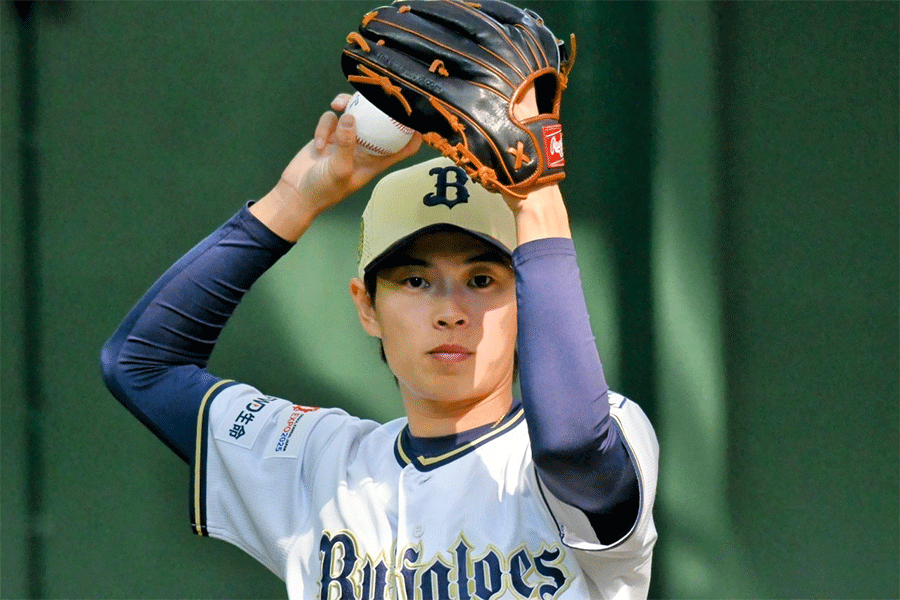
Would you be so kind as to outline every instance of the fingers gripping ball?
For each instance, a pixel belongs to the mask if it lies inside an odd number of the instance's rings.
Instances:
[[[413,134],[413,130],[388,116],[357,92],[350,99],[345,112],[354,116],[356,121],[357,145],[367,153],[380,156],[394,154],[406,146]]]
[[[575,58],[574,35],[570,43],[571,50],[548,29],[539,15],[499,0],[458,1],[454,0],[400,0],[364,15],[358,31],[349,33],[342,57],[342,70],[351,84],[382,111],[423,135],[423,140],[459,165],[473,178],[492,191],[502,190],[519,198],[531,190],[564,178],[563,136],[560,121],[560,100]],[[538,111],[519,111],[533,94]]]

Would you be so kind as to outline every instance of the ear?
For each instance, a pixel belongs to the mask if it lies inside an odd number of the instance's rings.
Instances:
[[[366,333],[373,337],[381,338],[381,328],[376,316],[374,307],[362,281],[358,278],[354,278],[350,281],[349,288],[350,296],[356,306],[361,324]]]

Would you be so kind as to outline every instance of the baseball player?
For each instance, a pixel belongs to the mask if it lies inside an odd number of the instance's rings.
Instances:
[[[658,449],[652,427],[636,403],[608,390],[591,332],[563,198],[556,182],[518,188],[501,182],[503,194],[486,190],[482,175],[453,158],[441,157],[388,173],[376,185],[363,213],[357,277],[349,285],[363,331],[379,339],[407,416],[384,424],[359,419],[337,408],[310,406],[307,398],[276,399],[251,385],[213,375],[205,367],[221,330],[251,285],[296,243],[317,216],[419,149],[423,136],[417,134],[398,154],[379,157],[358,150],[353,116],[342,113],[350,96],[340,93],[320,119],[312,138],[293,159],[271,192],[243,208],[177,262],[142,297],[102,349],[105,382],[116,397],[191,466],[194,532],[234,543],[285,580],[289,598],[361,599],[646,598],[655,536],[652,512],[656,486]],[[512,393],[518,370],[522,398]],[[526,105],[532,117],[540,112],[535,104]]]

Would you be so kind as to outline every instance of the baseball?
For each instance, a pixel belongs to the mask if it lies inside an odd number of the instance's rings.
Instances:
[[[404,147],[413,135],[414,131],[391,118],[376,107],[357,91],[350,99],[345,112],[354,115],[356,122],[357,145],[364,151],[372,155],[384,156],[396,153]]]

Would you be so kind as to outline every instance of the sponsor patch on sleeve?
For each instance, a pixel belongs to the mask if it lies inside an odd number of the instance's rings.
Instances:
[[[309,407],[295,404],[289,408],[283,408],[277,416],[275,421],[276,427],[270,445],[266,450],[264,458],[297,458],[301,451],[301,441],[293,437],[302,416],[319,409],[315,407]]]
[[[236,402],[228,408],[226,413],[216,426],[215,439],[250,449],[253,448],[268,419],[279,407],[283,407],[286,401],[270,396],[258,396],[246,402]]]

